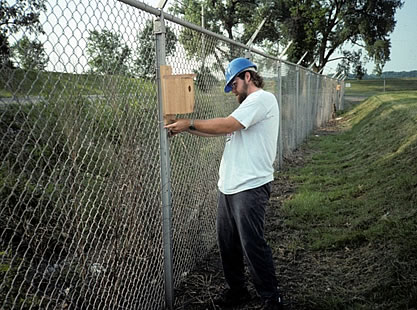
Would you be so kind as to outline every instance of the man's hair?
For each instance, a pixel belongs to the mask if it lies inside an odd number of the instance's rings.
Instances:
[[[264,81],[262,77],[255,71],[251,71],[247,70],[249,71],[245,71],[239,74],[238,75],[239,78],[243,80],[246,72],[249,72],[251,76],[251,79],[255,86],[259,88],[263,88],[264,86]]]

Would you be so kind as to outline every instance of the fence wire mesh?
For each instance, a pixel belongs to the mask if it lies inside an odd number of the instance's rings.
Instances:
[[[117,1],[59,1],[48,3],[40,18],[45,33],[39,37],[48,56],[47,66],[40,70],[23,66],[23,61],[16,58],[14,68],[2,61],[0,71],[0,309],[161,309],[164,305],[164,265],[161,206],[160,152],[155,39],[152,14]],[[178,285],[215,243],[215,225],[217,172],[224,144],[224,138],[206,139],[184,134],[170,140],[172,199],[172,227],[174,286]],[[253,58],[266,82],[265,89],[276,94],[280,104],[281,118],[278,161],[292,152],[313,130],[330,119],[334,108],[342,108],[343,89],[336,90],[337,82],[290,63],[253,53]],[[224,71],[231,58],[245,55],[245,48],[173,22],[166,21],[166,63],[172,67],[174,74],[196,73],[195,111],[184,117],[207,118],[227,116],[237,107],[234,97],[223,93]],[[26,33],[13,33],[8,40],[18,42]]]

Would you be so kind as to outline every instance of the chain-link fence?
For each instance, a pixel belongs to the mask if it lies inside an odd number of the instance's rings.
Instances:
[[[215,243],[215,225],[217,172],[224,143],[223,138],[201,138],[186,134],[168,140],[162,121],[159,71],[155,69],[161,64],[171,65],[174,74],[195,73],[195,111],[188,117],[209,118],[229,115],[237,106],[234,97],[223,92],[225,67],[232,58],[245,55],[247,47],[189,25],[166,13],[154,30],[154,18],[160,11],[136,1],[63,1],[58,0],[47,5],[40,18],[45,33],[39,37],[49,59],[43,71],[24,65],[22,58],[15,57],[15,68],[3,61],[0,71],[0,309],[159,309],[172,302],[172,291]],[[337,87],[338,82],[295,65],[252,50],[252,58],[266,82],[265,89],[276,94],[280,105],[281,116],[278,165],[283,156],[288,156],[314,129],[331,119],[333,109],[343,107],[343,85]],[[24,33],[10,35],[9,41],[18,41]]]

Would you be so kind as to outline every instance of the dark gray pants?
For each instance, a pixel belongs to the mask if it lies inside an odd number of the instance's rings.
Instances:
[[[271,188],[270,182],[260,187],[253,189],[230,195],[225,195],[220,192],[218,202],[217,227],[218,241],[225,279],[230,289],[240,289],[245,286],[244,267],[244,258],[246,259],[251,276],[257,292],[263,300],[274,298],[278,295],[274,264],[271,250],[264,238],[264,225],[265,209],[270,196]]]

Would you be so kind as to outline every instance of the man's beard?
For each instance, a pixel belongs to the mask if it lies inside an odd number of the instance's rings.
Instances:
[[[237,100],[240,105],[245,99],[246,99],[248,95],[247,90],[248,92],[248,85],[245,80],[244,83],[242,92],[237,95]]]

